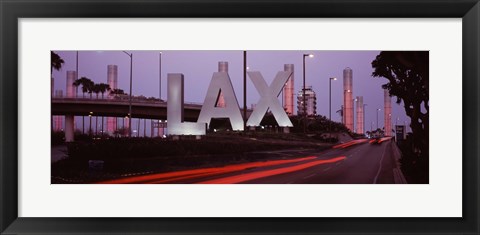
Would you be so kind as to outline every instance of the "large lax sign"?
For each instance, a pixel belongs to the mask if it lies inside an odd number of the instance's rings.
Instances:
[[[167,79],[168,85],[167,116],[170,135],[206,135],[206,125],[209,125],[212,118],[229,118],[233,130],[240,131],[244,129],[243,124],[243,120],[238,102],[227,70],[225,66],[226,62],[219,62],[219,72],[214,73],[208,88],[202,108],[197,122],[183,122],[184,92],[184,78],[183,74],[169,74]],[[260,72],[253,71],[247,73],[261,96],[255,108],[247,121],[247,126],[259,126],[262,119],[269,109],[272,113],[280,127],[292,127],[293,125],[285,112],[277,97],[293,72],[289,71],[279,71],[272,82],[269,87]],[[220,91],[223,95],[227,105],[224,107],[217,107],[216,104]]]

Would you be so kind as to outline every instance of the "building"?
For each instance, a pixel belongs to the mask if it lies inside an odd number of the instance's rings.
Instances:
[[[216,107],[220,107],[222,108],[226,107],[226,104],[224,96],[222,92],[220,92],[216,103]],[[219,72],[228,72],[228,62],[222,61],[218,63]]]
[[[384,89],[384,130],[385,136],[393,136],[392,133],[392,127],[391,123],[392,115],[391,98],[388,90],[386,89]]]
[[[305,89],[305,107],[307,116],[313,116],[317,114],[316,109],[317,111],[316,102],[316,95],[312,88],[312,86],[307,86]],[[297,99],[297,113],[300,117],[304,115],[303,108],[304,108],[303,101],[303,88],[302,90],[298,92]]]
[[[76,96],[76,88],[73,84],[76,80],[77,79],[77,75],[76,71],[67,71],[66,78],[66,97],[69,98],[75,98]],[[73,142],[74,140],[74,116],[72,115],[66,115],[65,118],[65,142]]]
[[[357,96],[356,99],[356,112],[357,116],[356,129],[356,133],[359,134],[364,134],[365,129],[364,124],[364,109],[363,100],[363,96]]]
[[[107,68],[107,84],[110,86],[111,90],[118,89],[118,66],[116,65],[108,65]],[[112,134],[117,130],[117,118],[113,117],[107,117],[107,133]],[[114,98],[112,94],[107,95],[108,99],[112,99]]]
[[[56,132],[63,131],[63,121],[64,117],[63,116],[55,115],[53,117],[53,130]],[[63,91],[61,90],[56,90],[54,94],[55,94],[54,97],[57,98],[62,98],[63,96]]]
[[[285,64],[284,67],[284,71],[291,72],[292,72],[292,74],[285,85],[283,91],[283,98],[284,102],[283,107],[285,111],[289,116],[293,115],[294,109],[294,65],[292,64]]]
[[[345,126],[351,131],[353,132],[354,130],[354,115],[353,111],[354,107],[353,92],[353,72],[351,68],[348,67],[343,70],[344,98],[343,110],[344,122]]]

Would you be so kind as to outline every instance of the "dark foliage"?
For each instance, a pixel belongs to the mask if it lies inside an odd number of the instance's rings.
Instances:
[[[419,182],[424,183],[428,182],[429,142],[429,51],[382,51],[371,64],[374,69],[372,76],[386,78],[389,82],[381,87],[388,90],[391,96],[397,97],[397,103],[403,102],[406,114],[411,118],[411,128],[413,133],[409,138],[402,146],[402,170],[406,176],[409,183]]]
[[[407,139],[402,142],[399,147],[402,153],[402,157],[400,161],[401,165],[401,169],[408,183],[415,184],[424,184],[429,183],[429,157],[423,157],[418,149],[415,148],[414,145],[413,135],[410,133],[407,137]]]

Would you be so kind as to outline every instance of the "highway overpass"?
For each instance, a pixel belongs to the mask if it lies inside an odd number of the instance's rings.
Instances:
[[[86,116],[121,117],[125,117],[128,115],[129,105],[129,99],[117,99],[73,98],[52,98],[51,102],[52,106],[52,115],[58,115],[63,116],[67,115],[80,116]],[[157,120],[167,120],[167,102],[158,100],[138,99],[132,99],[132,118],[150,119]],[[202,104],[194,103],[184,103],[184,121],[196,122],[202,107]],[[252,111],[251,109],[247,109],[247,118],[249,117]],[[241,109],[241,113],[243,114],[243,109]]]

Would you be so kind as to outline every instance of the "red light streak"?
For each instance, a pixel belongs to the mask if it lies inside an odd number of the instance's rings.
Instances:
[[[315,166],[323,164],[332,163],[343,160],[347,157],[341,156],[335,158],[322,160],[318,160],[298,165],[287,167],[276,169],[257,172],[249,173],[241,175],[233,176],[217,179],[201,182],[198,184],[232,184],[239,183],[247,181],[266,177],[276,175],[289,173],[301,170]]]
[[[345,148],[358,144],[364,143],[368,141],[367,139],[360,139],[358,140],[354,140],[341,144],[336,145],[331,148]]]
[[[271,166],[290,163],[300,162],[305,161],[312,160],[316,158],[315,156],[304,157],[304,158],[284,160],[276,160],[261,162],[256,162],[240,164],[224,166],[224,167],[205,168],[199,169],[171,172],[137,176],[100,182],[97,184],[127,184],[152,183],[161,183],[170,182],[175,180],[188,179],[205,176],[211,175],[229,173],[244,170],[250,168]]]
[[[378,142],[378,143],[382,143],[382,142],[390,140],[392,137],[383,137],[385,138],[381,138]]]

